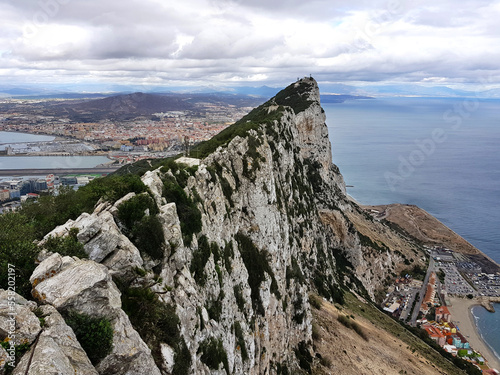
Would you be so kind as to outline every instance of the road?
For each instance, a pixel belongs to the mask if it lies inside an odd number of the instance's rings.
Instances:
[[[119,166],[115,166],[111,167],[89,168],[72,168],[42,169],[0,169],[0,176],[32,176],[52,174],[58,175],[79,174],[108,174],[113,172],[120,168]]]
[[[410,325],[412,326],[416,326],[416,322],[420,308],[421,305],[425,296],[428,282],[430,277],[430,275],[434,269],[434,261],[432,257],[432,255],[430,258],[429,265],[422,287],[419,294],[419,299],[415,305],[415,307],[410,321]]]

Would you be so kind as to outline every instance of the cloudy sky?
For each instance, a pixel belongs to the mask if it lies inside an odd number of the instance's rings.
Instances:
[[[402,82],[483,88],[500,87],[500,1],[472,0],[460,2],[453,0],[365,0],[185,0],[0,0],[0,84],[40,83],[103,84],[176,85],[250,85],[284,85],[300,77],[312,74],[319,82],[335,82],[360,85],[381,82]]]

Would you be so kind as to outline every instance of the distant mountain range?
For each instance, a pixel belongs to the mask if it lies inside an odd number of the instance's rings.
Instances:
[[[6,85],[0,86],[0,97],[29,98],[61,98],[68,99],[91,98],[102,98],[120,94],[131,94],[138,92],[153,94],[189,94],[244,95],[270,99],[280,87],[261,86],[257,87],[246,86],[230,87],[206,86],[160,86],[120,85],[110,85],[106,86],[89,84],[76,86],[62,85],[55,85],[42,87],[23,85],[25,86]],[[500,98],[500,89],[492,89],[475,91],[456,89],[445,86],[426,86],[415,84],[386,84],[352,85],[337,83],[319,83],[321,94],[339,94],[355,96],[383,97],[392,96],[452,97]]]
[[[40,98],[51,99],[55,97],[73,100],[56,101],[52,100],[21,103],[0,103],[0,112],[6,114],[18,111],[22,109],[30,113],[48,116],[66,117],[74,121],[91,122],[107,119],[118,120],[129,120],[141,116],[151,117],[153,114],[170,111],[189,111],[194,115],[204,115],[208,107],[215,105],[227,108],[233,106],[238,108],[247,107],[255,107],[265,101],[262,97],[226,93],[192,94],[168,93],[144,93],[139,92],[130,94],[121,94],[104,97],[100,94],[95,96],[87,96],[75,94],[56,94],[40,96],[30,96],[30,98]]]

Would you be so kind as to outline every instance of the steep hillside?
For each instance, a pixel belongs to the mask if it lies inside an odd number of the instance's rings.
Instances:
[[[28,313],[36,307],[19,298],[18,307],[34,322],[28,343],[33,343],[13,373],[22,373],[28,365],[43,371],[65,368],[58,373],[80,373],[91,363],[99,374],[279,374],[311,372],[316,365],[309,292],[314,291],[330,302],[344,304],[347,289],[370,301],[383,290],[384,282],[401,270],[402,265],[424,264],[424,253],[411,241],[372,219],[346,197],[343,179],[338,169],[332,162],[328,132],[316,82],[310,77],[294,83],[211,140],[194,148],[191,159],[167,160],[141,175],[141,182],[129,176],[97,182],[73,197],[74,206],[89,212],[68,214],[72,219],[52,230],[39,244],[38,265],[31,276],[32,295],[43,308],[37,312],[42,326]],[[89,355],[89,345],[83,338],[110,331],[112,343],[95,356],[81,356],[81,348]],[[61,323],[60,315],[72,324],[78,341],[48,340],[68,328]],[[42,355],[49,347],[59,355],[53,358]],[[97,195],[102,197],[92,210],[86,208]],[[81,333],[84,326],[101,327],[93,331]],[[91,345],[108,339],[92,338]],[[81,251],[68,253],[66,245]],[[36,332],[43,338],[34,343]],[[340,344],[332,340],[332,351]],[[36,362],[27,360],[33,352]],[[418,366],[431,366],[423,362]]]

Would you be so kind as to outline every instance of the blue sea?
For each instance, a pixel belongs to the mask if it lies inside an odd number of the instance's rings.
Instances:
[[[343,103],[322,105],[326,112],[334,162],[338,165],[348,187],[347,193],[363,204],[386,204],[393,203],[414,204],[426,210],[500,264],[500,100],[444,98],[378,98],[372,99],[347,101]],[[493,314],[480,307],[474,309],[478,327],[485,340],[496,352],[500,354],[500,305],[496,305],[497,312]]]
[[[23,169],[78,168],[88,168],[109,162],[109,159],[105,156],[84,156],[79,155],[75,156],[0,156],[0,169]],[[56,137],[37,134],[32,134],[13,132],[6,132],[0,131],[0,150],[4,150],[6,146],[11,145],[31,143],[52,141]],[[1,177],[0,180],[10,179],[12,177]]]
[[[338,165],[347,185],[354,186],[347,189],[349,195],[364,204],[383,204],[394,203],[415,204],[429,212],[498,263],[500,262],[500,100],[487,100],[435,98],[379,98],[373,99],[347,101],[339,104],[327,104],[323,106],[326,112],[334,162]]]
[[[499,325],[500,317],[500,303],[495,303],[494,306],[496,312],[492,313],[488,312],[484,307],[480,306],[474,306],[472,309],[472,313],[475,319],[478,330],[481,336],[495,353],[500,360],[500,323]]]

